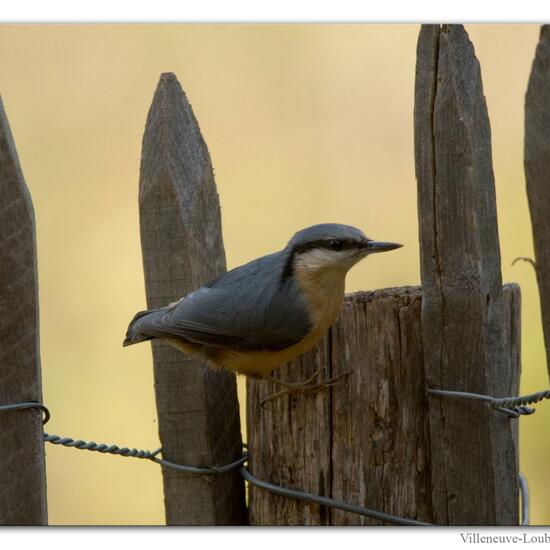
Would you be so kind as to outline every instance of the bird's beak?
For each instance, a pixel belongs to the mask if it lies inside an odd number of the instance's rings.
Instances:
[[[375,253],[388,251],[400,248],[404,245],[401,244],[389,242],[368,241],[365,246],[366,253]]]

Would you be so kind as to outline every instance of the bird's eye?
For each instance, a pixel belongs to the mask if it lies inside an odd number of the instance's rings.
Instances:
[[[332,240],[330,241],[329,242],[329,247],[333,250],[338,251],[342,250],[343,246],[342,241],[338,240]]]

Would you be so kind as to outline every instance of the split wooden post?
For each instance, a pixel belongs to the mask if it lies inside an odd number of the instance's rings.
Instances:
[[[426,522],[432,522],[429,461],[429,439],[420,324],[421,294],[416,286],[347,295],[338,319],[327,335],[313,350],[278,370],[277,376],[285,380],[303,380],[324,366],[329,377],[351,370],[342,384],[311,395],[285,396],[260,407],[261,400],[280,389],[272,383],[249,379],[247,387],[247,427],[251,472],[260,479],[380,511]],[[249,503],[250,523],[256,525],[382,525],[379,520],[282,497],[249,485]]]
[[[0,212],[0,404],[12,404],[32,401],[41,402],[42,398],[39,345],[39,313],[35,221],[32,201],[22,173],[15,145],[3,105],[0,99],[0,195],[2,199]],[[14,411],[0,412],[0,525],[47,525],[46,485],[42,414],[38,408]]]
[[[431,388],[472,392],[499,397],[509,394],[512,374],[511,356],[505,336],[505,310],[501,278],[500,256],[489,123],[478,62],[466,32],[461,25],[425,25],[421,29],[418,43],[415,100],[415,143],[423,298],[422,321],[427,383]],[[480,402],[432,396],[429,401],[433,498],[436,523],[455,525],[512,525],[518,523],[518,477],[514,441],[509,418],[489,409]]]
[[[313,350],[278,370],[277,376],[285,380],[303,380],[324,365],[329,377],[351,369],[351,373],[343,384],[309,395],[285,396],[261,408],[261,401],[280,389],[267,381],[247,380],[247,425],[251,472],[260,479],[410,519],[433,523],[440,514],[432,497],[433,468],[438,466],[431,454],[421,318],[422,296],[419,286],[348,294],[338,319],[327,335]],[[276,495],[249,484],[249,522],[254,525],[381,525],[381,521]],[[516,395],[519,371],[520,347],[519,286],[504,285],[505,339],[512,366],[504,381],[511,395]]]
[[[524,164],[527,187],[527,193],[532,224],[535,255],[535,266],[539,292],[548,369],[550,375],[550,224],[548,220],[550,209],[550,25],[542,25],[540,36],[529,80],[525,103],[525,123]]]
[[[209,153],[190,105],[175,75],[168,73],[161,75],[149,113],[143,138],[139,196],[141,236],[148,308],[165,306],[222,274],[226,268],[218,198]],[[165,459],[174,463],[207,466],[229,463],[242,455],[242,443],[235,376],[225,371],[212,371],[199,361],[191,358],[161,342],[153,342],[154,374],[160,438]],[[163,468],[164,493],[167,525],[221,525],[242,524],[246,522],[244,483],[237,469],[224,475],[209,476],[184,474],[173,469]]]

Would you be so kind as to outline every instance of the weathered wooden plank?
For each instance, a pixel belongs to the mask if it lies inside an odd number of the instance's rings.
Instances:
[[[141,237],[148,307],[153,308],[167,305],[225,272],[225,255],[223,245],[219,204],[209,153],[189,103],[175,75],[168,73],[161,75],[149,113],[143,138],[139,194]],[[175,463],[208,466],[231,462],[241,455],[242,446],[235,376],[225,371],[212,371],[197,360],[189,357],[161,342],[155,341],[153,347],[155,385],[160,437],[164,458]],[[194,476],[163,468],[166,520],[168,524],[203,525],[242,524],[246,521],[244,484],[237,471],[217,476]]]
[[[334,498],[400,516],[432,523],[429,460],[429,441],[426,387],[423,369],[422,340],[420,326],[421,294],[418,286],[358,293],[347,297],[342,313],[332,331],[332,359],[334,376],[352,368],[352,373],[342,385],[334,388],[332,406],[332,493]],[[334,525],[379,525],[383,522],[357,515],[333,510],[332,519]]]
[[[251,457],[250,470],[255,476],[275,483],[308,491],[319,495],[331,496],[331,416],[329,388],[313,394],[285,396],[265,404],[263,409],[260,404],[264,399],[280,390],[279,386],[267,381],[247,379],[247,426],[248,448]],[[249,485],[249,513],[251,525],[330,525],[330,513],[325,507],[307,504],[270,493]],[[330,376],[331,363],[330,339],[325,339],[312,350],[287,365],[276,370],[277,376],[286,381],[304,381],[319,369],[325,367],[327,373],[323,376]]]
[[[524,167],[526,178],[528,200],[532,224],[536,271],[542,316],[548,371],[550,375],[550,224],[548,220],[550,213],[550,25],[542,25],[541,30],[529,80],[525,103]]]
[[[504,339],[508,346],[507,352],[510,358],[510,371],[502,373],[504,378],[503,382],[506,389],[507,395],[514,396],[519,395],[520,388],[521,368],[521,293],[519,285],[511,283],[503,285],[504,305],[505,332]],[[519,420],[510,421],[510,427],[515,449],[515,460],[517,472],[520,472],[519,449]]]
[[[417,175],[423,297],[422,316],[424,350],[428,383],[431,387],[500,396],[509,392],[506,383],[511,369],[510,358],[504,336],[504,313],[489,120],[483,92],[479,64],[464,28],[460,25],[422,26],[418,42],[415,104],[415,151]],[[429,402],[432,463],[433,498],[436,522],[441,524],[506,525],[517,523],[517,472],[514,443],[507,418],[488,410],[483,404],[433,396]]]
[[[351,373],[344,383],[313,395],[286,396],[268,404],[268,410],[260,408],[261,401],[279,389],[267,381],[249,380],[247,388],[247,424],[252,473],[261,479],[403,517],[433,523],[437,515],[432,498],[432,462],[421,321],[422,297],[419,286],[350,294],[346,298],[339,317],[329,333],[315,349],[296,361],[278,369],[280,377],[289,380],[303,380],[324,364],[333,376],[351,369]],[[250,522],[254,525],[380,525],[380,521],[333,509],[329,509],[278,496],[249,485],[249,504]],[[505,341],[513,367],[504,381],[510,395],[515,395],[519,378],[520,295],[518,285],[504,285]],[[514,431],[518,420],[508,426]]]
[[[313,395],[285,397],[268,404],[269,410],[261,409],[259,402],[278,389],[268,382],[252,380],[247,383],[248,436],[252,473],[261,479],[356,504],[425,521],[431,520],[428,464],[429,444],[420,324],[420,289],[408,287],[352,294],[346,297],[341,314],[326,338],[311,352],[279,370],[281,379],[303,380],[323,364],[333,376],[352,368],[344,383]],[[346,525],[377,524],[381,522],[344,512],[307,504],[277,496],[251,486],[249,503],[251,524],[268,525]]]
[[[6,114],[0,99],[0,195],[2,199],[0,212],[0,404],[16,403],[42,400],[39,346],[39,315],[35,220],[31,197],[25,182]],[[0,413],[0,525],[43,525],[47,523],[46,486],[44,449],[41,413],[33,409]]]

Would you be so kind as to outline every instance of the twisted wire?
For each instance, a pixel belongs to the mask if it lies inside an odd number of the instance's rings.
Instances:
[[[478,400],[485,402],[490,405],[490,407],[511,417],[516,418],[522,415],[529,415],[534,413],[535,409],[526,405],[537,403],[545,399],[550,399],[550,390],[546,390],[523,396],[497,398],[490,396],[469,392],[428,388],[427,390],[428,394],[450,397],[464,398]]]
[[[62,445],[68,447],[76,448],[80,450],[85,450],[102,453],[108,453],[120,456],[154,460],[157,454],[161,452],[161,448],[154,451],[140,450],[133,448],[132,449],[125,447],[121,448],[116,445],[108,445],[101,443],[97,443],[93,441],[89,442],[81,440],[77,440],[67,437],[63,437],[56,435],[51,435],[44,432],[44,441],[57,445]]]
[[[105,453],[126,457],[150,460],[158,464],[183,472],[195,474],[222,474],[230,471],[241,465],[248,460],[248,456],[245,454],[238,459],[230,463],[220,466],[204,467],[200,467],[177,464],[157,457],[157,455],[162,452],[162,448],[159,448],[154,451],[142,450],[134,448],[120,447],[114,444],[110,445],[102,443],[90,442],[44,433],[44,441],[57,445],[95,452]]]
[[[282,486],[257,478],[242,465],[250,459],[246,452],[242,457],[225,465],[209,467],[200,467],[177,464],[157,457],[162,448],[152,451],[124,448],[113,445],[100,444],[54,435],[44,434],[44,440],[53,444],[84,450],[106,453],[127,457],[146,459],[156,463],[182,472],[201,475],[210,474],[222,474],[227,473],[239,467],[241,476],[247,481],[253,485],[276,494],[306,502],[325,506],[368,517],[397,525],[414,526],[431,526],[435,524],[393,515],[337,500]],[[529,504],[527,484],[525,477],[520,473],[519,483],[521,498],[522,521],[520,525],[528,525],[529,517]],[[243,443],[243,448],[248,446]]]
[[[154,451],[142,450],[81,440],[43,433],[44,441],[57,445],[95,452],[107,453],[119,456],[150,460],[163,466],[175,469],[182,472],[201,475],[210,474],[223,474],[239,468],[241,476],[252,485],[279,495],[306,502],[325,506],[399,525],[414,526],[431,526],[435,524],[393,515],[306,492],[289,488],[259,479],[249,472],[243,465],[250,459],[246,452],[238,459],[222,466],[200,467],[178,464],[159,458],[158,454],[162,452],[162,447]],[[428,393],[446,396],[472,398],[486,402],[498,410],[510,407],[516,407],[526,404],[531,404],[550,397],[550,391],[538,392],[534,394],[512,398],[495,398],[474,393],[443,390],[428,389]],[[529,495],[527,481],[524,475],[519,474],[519,486],[521,498],[521,526],[529,525]],[[44,412],[44,424],[49,420],[50,416],[48,409],[40,403],[34,402],[0,405],[0,411],[32,409],[38,409]],[[248,449],[247,443],[243,443],[243,449]]]
[[[546,399],[550,399],[550,390],[544,390],[544,391],[532,393],[524,396],[514,397],[494,398],[492,406],[497,407],[503,407],[508,408],[527,405],[534,404]]]

